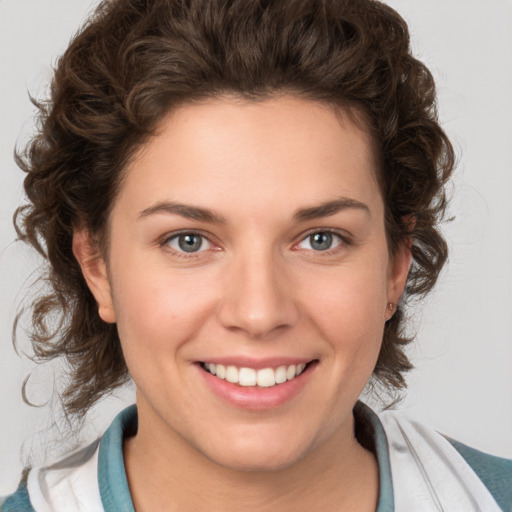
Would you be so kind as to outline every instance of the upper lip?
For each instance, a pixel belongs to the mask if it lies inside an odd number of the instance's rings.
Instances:
[[[256,369],[271,368],[276,368],[282,366],[286,366],[302,364],[306,364],[314,360],[314,358],[307,358],[284,356],[263,358],[257,359],[251,357],[241,356],[229,356],[225,357],[216,357],[206,358],[197,362],[204,363],[220,364],[226,366],[234,366],[240,368],[244,367]]]

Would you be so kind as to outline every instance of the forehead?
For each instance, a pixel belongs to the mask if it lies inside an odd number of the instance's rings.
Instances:
[[[131,203],[171,199],[193,203],[200,202],[206,206],[230,199],[230,194],[245,198],[247,207],[263,206],[268,198],[270,206],[275,198],[284,206],[290,197],[305,204],[346,196],[364,202],[373,201],[377,190],[377,169],[372,141],[362,118],[356,112],[290,96],[282,96],[258,101],[250,101],[232,97],[217,98],[178,107],[164,118],[155,135],[139,151],[128,167],[119,200],[126,196]],[[179,196],[170,198],[164,195]]]

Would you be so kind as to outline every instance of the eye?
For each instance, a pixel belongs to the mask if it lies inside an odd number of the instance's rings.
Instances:
[[[205,236],[193,232],[189,233],[181,233],[171,237],[166,240],[165,244],[175,251],[187,253],[194,253],[206,250],[210,248],[212,244]]]
[[[297,246],[298,248],[316,251],[326,251],[334,248],[340,245],[344,242],[343,238],[339,235],[333,232],[329,231],[317,231],[306,236]]]

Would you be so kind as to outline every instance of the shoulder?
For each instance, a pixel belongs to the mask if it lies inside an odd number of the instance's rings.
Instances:
[[[124,437],[134,434],[137,428],[137,413],[134,405],[119,413],[102,437],[85,447],[70,453],[58,462],[30,469],[28,476],[21,482],[17,491],[0,503],[0,512],[36,512],[42,510],[50,510],[54,512],[117,512],[121,510],[130,511],[134,510],[125,473],[122,446]]]
[[[404,487],[409,494],[416,481],[417,491],[430,495],[435,502],[445,499],[453,504],[467,502],[468,510],[473,510],[471,503],[479,503],[482,510],[512,510],[512,461],[484,453],[441,435],[434,430],[394,412],[385,412],[379,414],[387,439],[395,490],[398,495]]]
[[[32,468],[28,473],[26,481],[22,481],[17,491],[6,499],[0,508],[1,512],[28,512],[42,510],[51,510],[55,512],[74,510],[78,511],[87,510],[88,512],[103,511],[99,497],[97,478],[97,456],[99,440],[68,455],[63,459],[52,465]]]
[[[470,447],[453,439],[447,438],[450,443],[465,460],[489,490],[502,509],[507,510],[512,510],[512,460],[499,457],[488,454]]]
[[[26,486],[22,484],[15,493],[6,498],[0,506],[0,512],[35,512],[31,504]]]

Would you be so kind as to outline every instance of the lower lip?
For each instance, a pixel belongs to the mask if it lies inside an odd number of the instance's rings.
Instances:
[[[317,362],[311,362],[300,375],[289,381],[270,387],[246,387],[235,384],[219,378],[211,374],[205,370],[198,364],[197,366],[199,371],[209,388],[218,396],[233,406],[240,408],[251,410],[261,410],[277,408],[292,400],[305,386],[313,372]]]

